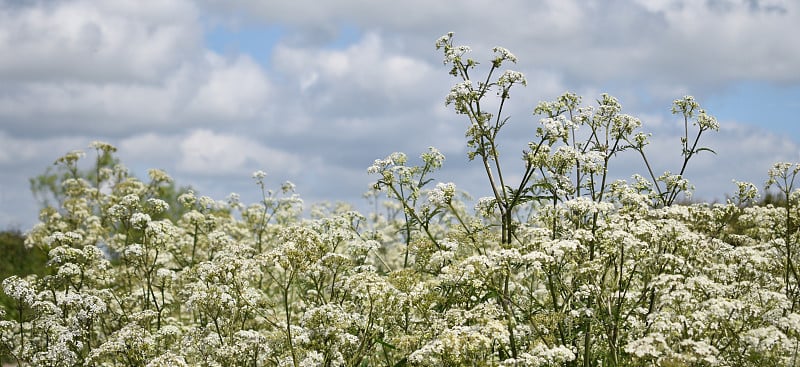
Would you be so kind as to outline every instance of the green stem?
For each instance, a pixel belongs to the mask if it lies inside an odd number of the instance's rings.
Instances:
[[[285,287],[283,287],[283,297],[284,309],[286,321],[286,328],[289,348],[292,356],[293,364],[296,367],[300,366],[299,365],[296,354],[293,344],[293,340],[291,328],[291,317],[289,307],[289,288],[291,284],[291,279],[293,276],[293,272],[288,279]]]

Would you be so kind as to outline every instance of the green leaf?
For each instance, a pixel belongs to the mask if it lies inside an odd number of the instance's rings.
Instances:
[[[432,179],[428,179],[424,181],[423,181],[419,184],[418,188],[421,188],[426,185],[432,181],[434,180]]]
[[[713,150],[709,148],[706,147],[702,147],[695,150],[695,153],[698,153],[702,151],[708,151],[716,155],[717,153]]]
[[[397,348],[397,347],[384,341],[384,340],[375,338],[377,339],[374,340],[379,344],[390,349],[396,350]]]

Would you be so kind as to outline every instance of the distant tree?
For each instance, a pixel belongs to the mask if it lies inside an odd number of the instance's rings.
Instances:
[[[58,159],[41,174],[29,179],[31,192],[42,208],[62,208],[66,196],[63,182],[68,179],[82,179],[101,190],[106,189],[115,183],[122,182],[128,178],[133,177],[114,154],[118,148],[103,142],[93,142],[90,147],[96,149],[96,158],[90,167],[80,168],[76,162],[86,155],[83,151],[73,151]],[[163,216],[173,219],[179,218],[185,210],[178,202],[176,198],[192,189],[187,186],[178,186],[173,181],[165,182],[154,188],[158,196],[169,204],[169,210],[165,212]]]
[[[772,204],[773,206],[780,207],[785,207],[787,203],[786,197],[774,192],[770,191],[766,191],[762,196],[761,201],[757,204],[760,206],[764,206]]]
[[[52,166],[47,167],[43,173],[35,177],[29,179],[31,192],[43,207],[59,207],[63,201],[64,195],[64,188],[60,185],[66,178],[82,178],[91,183],[97,184],[102,176],[114,171],[115,167],[119,166],[119,159],[112,154],[117,151],[115,147],[108,145],[93,144],[97,151],[97,155],[93,166],[85,170],[81,169],[74,165],[60,164],[65,162],[61,159],[55,161]],[[76,160],[85,154],[81,151],[74,151],[64,157],[74,157]]]
[[[0,268],[0,280],[4,279],[12,275],[24,276],[32,274],[40,275],[46,272],[47,254],[35,248],[26,248],[24,244],[25,236],[20,230],[5,230],[0,232]],[[9,311],[14,304],[13,300],[7,297],[4,293],[0,292],[0,306]]]

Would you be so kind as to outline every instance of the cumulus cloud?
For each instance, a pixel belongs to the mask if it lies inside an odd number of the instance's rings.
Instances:
[[[63,136],[47,138],[22,138],[9,135],[0,129],[0,169],[3,173],[0,177],[0,231],[11,227],[24,230],[30,227],[37,217],[38,207],[31,192],[28,179],[43,173],[60,156],[72,150],[81,149],[90,143],[87,139],[71,136]]]
[[[63,136],[51,138],[21,138],[12,136],[1,130],[0,131],[0,164],[4,167],[11,167],[18,169],[37,163],[43,155],[48,155],[48,164],[52,164],[56,158],[69,151],[77,149],[81,149],[89,143],[84,143],[84,139],[68,136]],[[40,166],[31,168],[36,171],[42,171],[46,168],[45,164]]]
[[[182,136],[176,135],[161,134],[153,132],[147,132],[141,134],[131,135],[120,140],[116,143],[118,148],[119,154],[124,158],[136,161],[152,162],[154,163],[160,161],[167,163],[175,162],[177,157],[180,152],[179,148],[182,140]],[[175,169],[173,163],[168,169]],[[168,157],[173,159],[167,159]]]
[[[260,115],[268,101],[270,89],[270,83],[260,66],[247,56],[240,56],[233,60],[227,60],[213,53],[207,53],[206,59],[210,68],[202,77],[206,78],[186,107],[188,113],[198,119],[206,117],[211,117],[222,120],[249,120]]]
[[[716,155],[701,154],[695,165],[690,168],[689,173],[696,176],[709,186],[701,188],[704,198],[709,199],[713,196],[719,198],[724,193],[730,193],[733,189],[732,180],[745,181],[754,183],[762,189],[766,180],[768,171],[775,162],[800,162],[800,144],[784,135],[780,135],[733,121],[723,121],[721,131],[708,137],[707,144],[715,150]]]
[[[228,127],[231,121],[246,122],[263,117],[271,86],[264,70],[247,55],[222,56],[205,49],[202,43],[202,28],[195,5],[188,1],[140,3],[127,1],[103,2],[77,0],[73,1],[39,2],[0,6],[0,51],[4,56],[0,61],[0,114],[5,129],[15,134],[47,136],[54,134],[98,134],[119,136],[147,129],[180,129],[189,125],[222,123]]]
[[[377,110],[385,111],[389,108],[397,109],[411,104],[430,100],[431,93],[419,88],[434,79],[442,80],[430,64],[417,58],[387,49],[383,38],[375,33],[367,33],[356,43],[342,50],[296,47],[288,45],[280,45],[274,50],[273,61],[276,69],[292,81],[306,99],[318,108],[337,115],[347,115],[371,113]]]
[[[233,173],[241,173],[248,169],[253,170],[258,167],[265,167],[285,173],[295,174],[307,164],[303,164],[301,158],[294,154],[264,146],[255,141],[247,138],[225,133],[216,133],[209,130],[197,130],[188,135],[180,144],[180,157],[178,170],[185,173],[213,176],[224,176]]]
[[[143,83],[93,83],[84,81],[64,82],[50,82],[10,83],[0,87],[0,117],[11,132],[43,135],[73,133],[116,135],[130,134],[146,129],[166,129],[175,131],[188,125],[202,124],[213,125],[222,122],[226,127],[232,122],[247,122],[261,117],[267,107],[270,85],[262,70],[246,57],[225,59],[209,54],[208,62],[195,65],[185,65],[164,77],[163,81],[157,84]]]
[[[202,5],[229,15],[246,13],[253,19],[304,29],[328,29],[329,38],[335,37],[336,25],[345,20],[364,29],[380,29],[389,34],[401,34],[408,44],[431,40],[432,34],[456,31],[478,49],[487,49],[499,42],[514,51],[532,68],[557,68],[574,82],[603,82],[622,79],[634,83],[649,81],[688,83],[693,87],[724,82],[730,79],[760,78],[775,81],[800,78],[792,71],[800,68],[800,49],[786,46],[786,32],[800,22],[800,5],[793,1],[770,0],[739,1],[729,0],[700,1],[682,0],[649,1],[631,0],[592,2],[573,0],[512,1],[500,3],[477,0],[461,2],[456,6],[418,0],[392,3],[373,3],[353,0],[322,4],[309,0],[294,1],[289,3],[246,0],[225,1],[205,0]],[[307,38],[331,41],[309,33]]]
[[[125,0],[106,2],[86,0],[60,1],[5,2],[0,7],[0,51],[4,56],[0,61],[0,76],[5,79],[34,81],[75,80],[101,82],[114,81],[138,81],[159,82],[166,72],[179,66],[186,53],[198,52],[202,47],[199,28],[196,22],[197,10],[193,2],[181,0],[165,2],[152,1],[142,2]]]

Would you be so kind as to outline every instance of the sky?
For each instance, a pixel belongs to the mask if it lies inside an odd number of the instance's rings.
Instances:
[[[488,65],[493,46],[507,47],[519,60],[507,67],[525,74],[528,86],[514,90],[507,109],[510,119],[501,137],[501,154],[512,172],[541,118],[531,113],[539,101],[552,100],[568,90],[580,94],[588,106],[604,92],[619,98],[624,112],[641,118],[644,131],[653,132],[649,153],[656,171],[679,170],[682,121],[670,114],[672,100],[690,94],[721,123],[720,132],[704,136],[702,142],[718,153],[699,155],[686,172],[699,200],[722,200],[735,189],[732,180],[751,181],[762,187],[769,167],[776,161],[800,162],[800,32],[800,2],[789,0],[513,0],[407,1],[115,0],[0,0],[0,229],[28,229],[36,222],[39,205],[30,192],[28,179],[42,173],[58,157],[77,148],[91,155],[90,142],[101,139],[118,147],[118,156],[134,175],[144,178],[149,167],[166,170],[180,186],[192,186],[197,193],[222,200],[235,191],[246,203],[258,201],[260,192],[251,176],[256,169],[267,172],[267,184],[277,190],[283,181],[292,181],[306,204],[341,201],[368,209],[364,195],[376,178],[366,173],[373,161],[398,150],[407,153],[412,161],[433,145],[447,156],[444,168],[433,175],[435,181],[452,182],[475,197],[489,195],[479,164],[466,158],[466,119],[444,104],[446,95],[455,83],[434,44],[441,35],[454,31],[454,43],[472,46],[471,57]],[[636,157],[620,157],[611,172],[622,179],[643,170]]]

